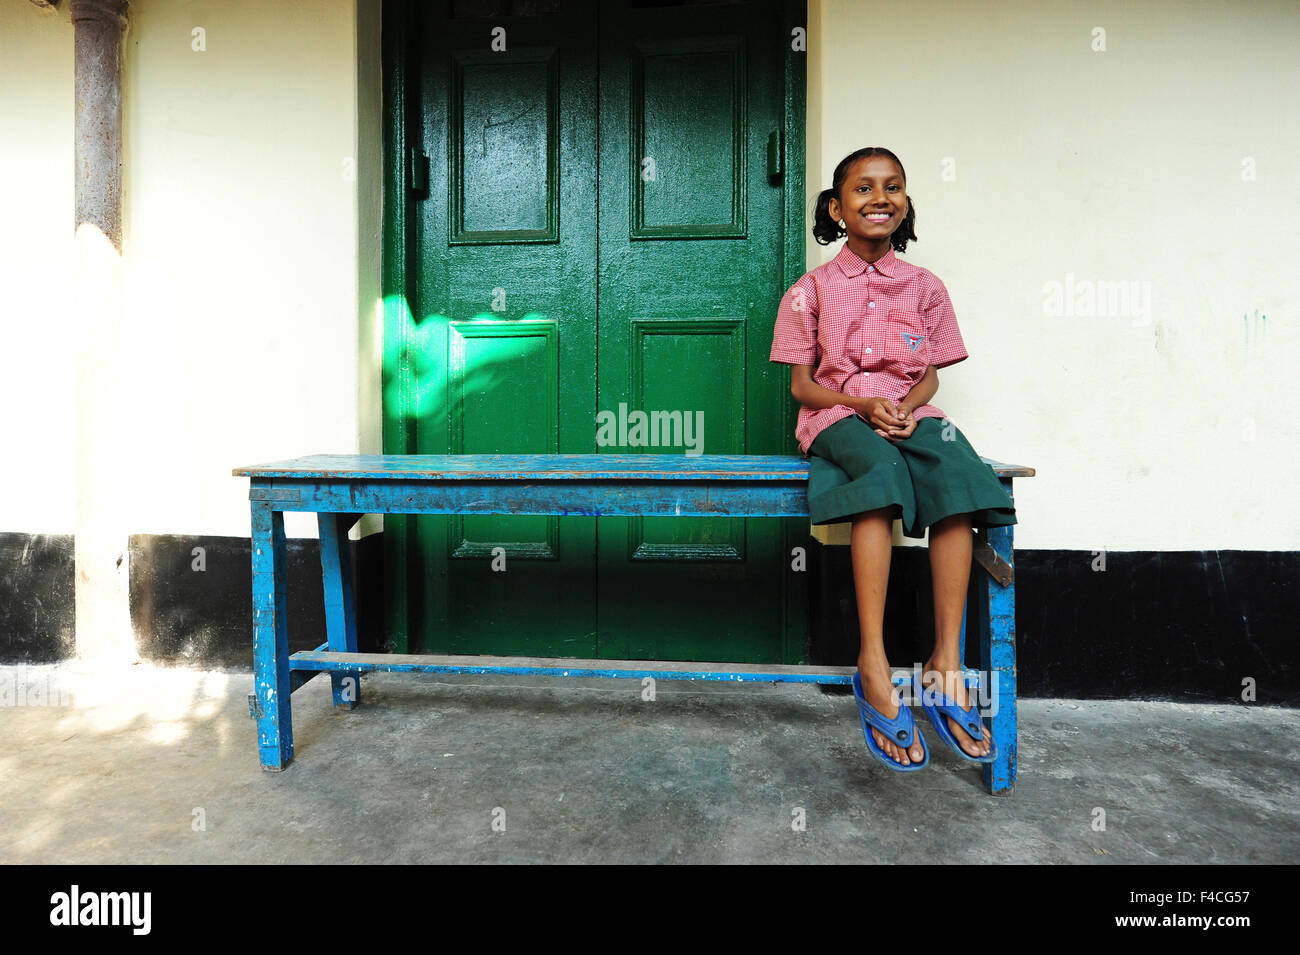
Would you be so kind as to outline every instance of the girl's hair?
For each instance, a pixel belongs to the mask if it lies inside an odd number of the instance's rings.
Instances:
[[[846,235],[848,231],[829,215],[829,203],[832,198],[839,198],[839,192],[852,165],[862,157],[886,156],[896,162],[906,184],[906,174],[901,162],[893,152],[883,147],[865,147],[855,151],[841,160],[834,171],[832,187],[824,190],[818,195],[812,232],[818,244],[827,245]],[[917,241],[915,230],[915,209],[909,195],[907,213],[903,222],[889,238],[894,251],[904,252],[909,241]]]

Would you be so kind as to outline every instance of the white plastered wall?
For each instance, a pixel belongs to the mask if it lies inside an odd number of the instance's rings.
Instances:
[[[323,451],[379,451],[379,109],[378,0],[297,0],[293,2],[132,0],[123,56],[123,252],[125,287],[122,383],[125,406],[135,409],[116,434],[137,474],[120,504],[134,533],[248,536],[247,480],[229,474],[235,466]],[[0,92],[6,124],[0,170],[0,208],[7,210],[0,240],[0,294],[6,319],[0,397],[9,409],[0,439],[11,463],[0,475],[0,530],[37,533],[73,533],[73,392],[68,361],[73,201],[73,30],[66,2],[53,11],[10,2],[0,7]],[[315,536],[313,515],[288,514],[289,536]],[[358,117],[359,82],[372,114]],[[372,68],[358,78],[359,59]]]
[[[1037,467],[1037,477],[1016,481],[1017,547],[1134,550],[1229,549],[1293,550],[1300,546],[1300,509],[1292,505],[1300,456],[1294,361],[1299,350],[1300,246],[1294,227],[1300,194],[1300,6],[1292,2],[975,2],[810,0],[808,202],[829,185],[836,162],[860,146],[883,145],[900,155],[917,210],[917,236],[905,258],[938,274],[950,291],[971,358],[940,373],[939,404],[986,457]],[[1124,315],[1088,310],[1082,282],[1133,282],[1151,297],[1147,315],[1131,301]],[[1045,290],[1052,281],[1076,290],[1076,314],[1051,315]],[[830,260],[843,243],[820,248],[808,235],[808,268]]]
[[[138,436],[137,459],[160,472],[159,493],[140,503],[139,533],[248,534],[247,480],[230,477],[231,467],[328,450],[359,450],[358,196],[355,4],[350,2],[216,3],[177,4],[158,1],[133,4],[125,84],[127,310],[134,338],[129,351],[141,357],[140,404],[153,410]],[[285,527],[291,536],[315,536],[314,516],[289,513]],[[203,52],[196,51],[196,30],[202,30]]]
[[[73,294],[71,287],[74,225],[73,156],[73,52],[71,28],[66,13],[41,10],[29,3],[0,3],[0,410],[0,532],[72,534],[75,517],[75,342],[71,341]]]

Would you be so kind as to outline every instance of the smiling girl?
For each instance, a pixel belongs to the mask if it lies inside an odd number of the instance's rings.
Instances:
[[[808,498],[812,524],[852,521],[851,556],[861,632],[860,652],[853,687],[869,752],[892,769],[915,772],[928,764],[929,753],[910,713],[894,689],[883,645],[884,602],[890,567],[893,519],[900,518],[905,536],[921,539],[928,528],[935,618],[935,646],[912,687],[939,738],[968,761],[993,762],[997,751],[977,709],[970,704],[962,673],[959,640],[972,555],[972,528],[1015,524],[1014,507],[994,473],[940,408],[928,403],[938,390],[938,370],[968,358],[945,285],[932,273],[895,256],[916,239],[914,210],[901,161],[889,149],[870,147],[854,151],[836,166],[831,187],[818,197],[813,232],[819,244],[848,239],[832,261],[807,273],[782,296],[769,360],[791,365],[791,393],[801,406],[795,434],[810,466]]]

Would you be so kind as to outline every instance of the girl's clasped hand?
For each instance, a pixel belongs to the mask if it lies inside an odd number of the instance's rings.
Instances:
[[[869,397],[856,400],[855,409],[872,427],[879,436],[895,441],[910,437],[915,429],[917,422],[912,409],[903,404],[895,405],[890,399],[879,397]]]

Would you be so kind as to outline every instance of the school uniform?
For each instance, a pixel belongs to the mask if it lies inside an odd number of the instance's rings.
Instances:
[[[865,262],[845,244],[832,261],[808,272],[785,293],[778,309],[770,361],[813,366],[813,380],[823,387],[857,397],[884,397],[898,404],[922,377],[928,365],[944,368],[968,358],[947,289],[932,272],[899,259],[892,249],[874,263]],[[998,478],[939,407],[925,403],[912,411],[917,423],[912,436],[894,441],[878,436],[871,425],[847,405],[800,410],[795,435],[810,467],[808,498],[812,524],[827,524],[892,504],[899,505],[904,535],[920,539],[929,526],[949,515],[969,512],[975,528],[1016,524],[1014,508]]]

